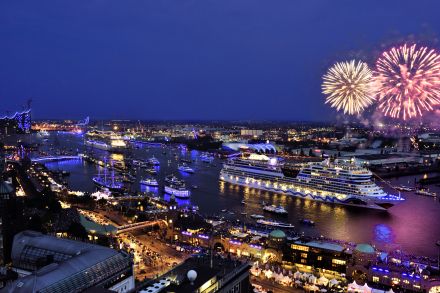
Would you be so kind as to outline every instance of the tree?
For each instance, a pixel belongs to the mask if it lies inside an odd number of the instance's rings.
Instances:
[[[71,237],[79,238],[79,239],[83,240],[87,238],[88,234],[86,230],[83,225],[77,222],[73,222],[68,229],[67,232]]]

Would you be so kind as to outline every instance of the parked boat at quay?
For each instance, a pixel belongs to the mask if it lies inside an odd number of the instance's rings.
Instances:
[[[434,192],[430,192],[429,189],[419,189],[414,193],[421,195],[435,197],[438,195]]]

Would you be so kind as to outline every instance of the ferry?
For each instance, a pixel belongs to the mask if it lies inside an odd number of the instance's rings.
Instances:
[[[327,203],[383,210],[387,209],[404,200],[401,196],[388,194],[372,181],[372,174],[369,170],[359,166],[352,160],[327,160],[294,166],[285,164],[275,157],[270,158],[264,155],[251,154],[248,158],[242,158],[230,159],[224,164],[219,177],[221,181],[244,186],[303,198]]]
[[[438,195],[434,192],[430,192],[429,190],[425,189],[419,189],[414,193],[421,195],[435,197]]]
[[[158,181],[156,179],[152,178],[147,178],[145,179],[140,181],[141,184],[144,185],[152,187],[158,187],[159,185]]]
[[[282,215],[286,215],[288,214],[287,210],[283,207],[282,206],[268,205],[264,205],[263,209],[264,211],[276,214]]]
[[[176,197],[181,198],[190,198],[190,192],[186,187],[184,181],[180,180],[174,176],[170,175],[165,178],[165,193],[173,195]]]
[[[195,172],[194,169],[193,169],[187,165],[185,164],[181,164],[183,165],[179,165],[178,168],[179,171],[192,174]]]
[[[294,227],[295,226],[289,223],[280,222],[268,219],[260,219],[256,221],[258,222],[257,223],[262,225],[271,226],[279,228],[293,229]]]

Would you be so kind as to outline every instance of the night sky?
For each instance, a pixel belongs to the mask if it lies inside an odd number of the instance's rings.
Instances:
[[[440,29],[440,1],[400,1],[274,0],[85,0],[66,1],[6,0],[0,2],[0,114],[20,109],[29,97],[33,98],[34,118],[79,118],[89,115],[93,119],[119,118],[124,119],[207,119],[276,120],[329,120],[335,118],[335,112],[325,105],[320,90],[321,76],[333,62],[358,57],[371,62],[381,49],[406,39],[419,41],[440,49],[437,39]]]

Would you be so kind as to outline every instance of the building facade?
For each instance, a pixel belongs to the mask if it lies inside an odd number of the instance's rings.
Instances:
[[[0,135],[21,134],[26,133],[30,133],[31,129],[31,110],[29,109],[21,112],[17,112],[13,115],[9,116],[0,117]]]

